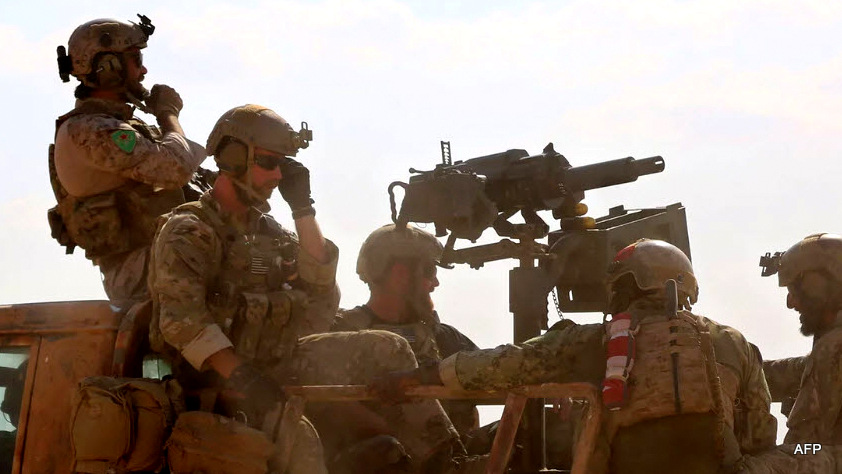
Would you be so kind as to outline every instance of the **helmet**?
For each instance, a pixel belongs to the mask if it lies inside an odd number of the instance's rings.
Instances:
[[[357,262],[356,271],[362,281],[372,283],[382,276],[393,259],[412,258],[417,258],[429,261],[439,261],[444,248],[432,234],[408,225],[405,229],[398,228],[392,223],[379,228],[370,234],[362,244]]]
[[[306,127],[300,132],[295,132],[287,121],[271,110],[259,105],[248,104],[228,110],[220,117],[210,134],[206,146],[207,154],[215,156],[216,162],[220,169],[240,174],[248,168],[254,159],[254,147],[258,147],[288,156],[295,156],[298,150],[307,147],[312,136]]]
[[[631,274],[640,290],[650,290],[663,289],[668,279],[672,279],[676,281],[679,294],[689,299],[690,304],[696,303],[698,295],[698,286],[693,270],[691,262],[681,250],[673,245],[660,240],[641,239],[622,249],[618,252],[609,268],[607,282],[609,289],[624,275]]]
[[[791,284],[797,280],[804,272],[812,270],[823,270],[838,282],[842,282],[842,236],[834,234],[819,233],[808,236],[788,249],[781,258],[778,274],[779,286],[783,287]]]
[[[96,19],[83,24],[76,28],[68,40],[68,49],[69,61],[62,62],[61,46],[59,54],[60,73],[71,74],[81,80],[85,85],[94,86],[88,78],[90,74],[99,68],[93,63],[98,54],[107,52],[116,53],[121,53],[133,48],[146,48],[148,37],[153,33],[154,27],[147,17],[139,15],[142,24],[127,23],[112,19]]]

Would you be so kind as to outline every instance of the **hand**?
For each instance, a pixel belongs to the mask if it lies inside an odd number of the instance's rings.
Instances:
[[[147,106],[151,109],[152,113],[160,120],[165,117],[171,115],[177,117],[183,107],[183,102],[179,94],[171,86],[156,84],[151,89],[149,97],[146,101]]]
[[[289,204],[290,208],[294,212],[300,210],[310,208],[314,202],[311,197],[310,180],[310,174],[308,169],[302,164],[294,159],[288,158],[281,166],[280,170],[282,174],[282,178],[278,187],[280,193],[285,201]]]
[[[225,384],[226,388],[242,395],[243,402],[249,410],[264,415],[285,399],[284,394],[279,384],[250,364],[242,363],[231,373]]]

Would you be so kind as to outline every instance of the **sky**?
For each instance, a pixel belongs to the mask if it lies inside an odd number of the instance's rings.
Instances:
[[[47,173],[47,148],[53,135],[55,118],[73,108],[73,83],[63,84],[56,73],[55,50],[80,23],[99,17],[133,20],[138,12],[148,15],[157,28],[144,53],[148,87],[159,82],[177,88],[185,103],[180,120],[189,138],[203,144],[217,118],[229,108],[251,102],[269,106],[294,125],[306,120],[314,132],[314,142],[298,156],[311,170],[313,194],[321,228],[340,248],[338,279],[345,308],[366,302],[367,289],[354,272],[359,245],[370,231],[389,221],[388,183],[409,178],[408,168],[430,169],[440,161],[439,140],[449,140],[456,161],[519,147],[536,154],[549,142],[575,166],[624,157],[664,156],[666,171],[629,184],[586,193],[591,217],[605,215],[609,207],[645,208],[680,202],[686,207],[693,261],[701,292],[693,311],[739,329],[768,359],[806,354],[812,341],[798,333],[798,315],[785,307],[785,293],[774,278],[760,278],[759,255],[785,249],[814,231],[842,233],[842,160],[842,119],[842,4],[822,1],[604,1],[532,2],[468,1],[439,6],[435,2],[384,0],[212,1],[99,3],[2,2],[0,8],[0,94],[5,111],[0,117],[0,169],[5,170],[0,206],[0,304],[104,298],[98,272],[79,252],[69,256],[49,235],[45,211],[54,204]],[[442,319],[458,327],[483,348],[511,341],[507,280],[512,261],[439,272],[440,286],[433,295]],[[271,202],[280,223],[292,227],[287,205],[276,195]],[[565,314],[581,324],[601,321],[601,314]],[[489,243],[500,239],[489,229],[478,243]],[[559,318],[551,307],[550,324]]]

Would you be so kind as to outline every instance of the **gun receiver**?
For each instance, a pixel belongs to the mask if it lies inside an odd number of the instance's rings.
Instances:
[[[492,224],[499,228],[499,218],[507,219],[520,210],[528,221],[535,221],[535,211],[552,210],[555,218],[563,218],[584,197],[584,191],[631,182],[643,175],[658,173],[664,170],[665,161],[659,156],[637,160],[631,157],[573,168],[564,156],[555,151],[551,142],[546,146],[541,154],[530,156],[525,150],[515,149],[450,164],[447,159],[431,171],[410,170],[415,176],[411,177],[408,184],[396,182],[391,185],[393,220],[400,223],[415,222],[435,223],[438,236],[445,235],[447,230],[457,237],[474,241]],[[399,216],[395,215],[395,205],[392,190],[396,186],[404,187],[405,193]]]

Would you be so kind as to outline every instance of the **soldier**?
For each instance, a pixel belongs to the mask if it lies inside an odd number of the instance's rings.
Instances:
[[[284,397],[279,384],[293,383],[309,385],[369,383],[378,374],[418,367],[407,341],[391,333],[375,331],[312,334],[329,326],[339,305],[335,278],[338,250],[319,230],[311,200],[309,171],[292,157],[307,144],[308,132],[294,132],[286,121],[269,109],[254,104],[231,109],[219,119],[208,140],[207,151],[214,156],[221,172],[212,189],[197,202],[177,207],[155,237],[149,279],[154,309],[150,338],[155,348],[176,350],[174,371],[186,392],[219,394],[214,410],[229,416],[245,411],[250,424],[259,427],[263,415]],[[428,401],[385,407],[376,412],[390,432],[406,449],[417,472],[444,472],[459,448],[458,436],[437,401]],[[302,421],[287,472],[318,473],[326,471],[319,441],[308,421]],[[276,186],[291,209],[298,237],[261,211]]]
[[[52,234],[71,254],[75,246],[83,247],[87,258],[100,267],[106,293],[114,306],[128,310],[133,303],[148,299],[146,266],[157,217],[185,201],[181,187],[187,183],[205,157],[203,147],[187,139],[178,119],[183,104],[179,94],[169,86],[155,85],[149,94],[141,83],[147,71],[143,64],[141,52],[155,28],[147,18],[141,16],[141,24],[131,24],[109,19],[99,19],[88,22],[75,29],[68,42],[68,54],[59,46],[59,72],[66,83],[73,74],[80,82],[75,91],[76,108],[56,120],[55,145],[50,147],[50,170],[51,182],[58,204],[49,213]],[[133,116],[134,104],[155,115],[160,129],[147,125]]]
[[[801,333],[806,336],[813,336],[812,352],[806,357],[763,362],[773,400],[786,402],[787,397],[796,397],[788,414],[786,443],[819,443],[827,445],[842,444],[842,363],[842,302],[842,236],[822,233],[808,236],[788,249],[781,258],[778,273],[779,286],[787,288],[787,307],[800,313]]]
[[[436,275],[437,264],[444,249],[433,235],[410,226],[405,230],[396,229],[394,223],[382,227],[371,233],[362,245],[358,257],[356,271],[362,281],[368,284],[371,296],[366,304],[339,313],[332,327],[332,331],[356,331],[374,329],[390,331],[403,337],[408,341],[420,365],[435,363],[459,351],[479,350],[477,346],[466,336],[452,326],[440,322],[430,295],[439,284]],[[465,442],[468,433],[479,426],[478,413],[474,404],[469,401],[441,400],[441,404]]]
[[[738,331],[689,312],[690,305],[697,301],[698,288],[689,259],[677,248],[663,241],[643,239],[619,251],[608,273],[610,323],[582,325],[558,324],[546,333],[517,346],[509,344],[492,349],[454,354],[437,366],[394,375],[377,383],[374,388],[389,398],[396,388],[421,383],[435,383],[462,389],[507,389],[515,386],[551,382],[590,382],[603,388],[603,401],[610,410],[606,416],[596,456],[588,472],[716,472],[719,467],[736,467],[742,455],[757,453],[775,446],[776,421],[769,411],[770,402],[758,353]],[[670,309],[667,281],[676,282],[677,303]]]

